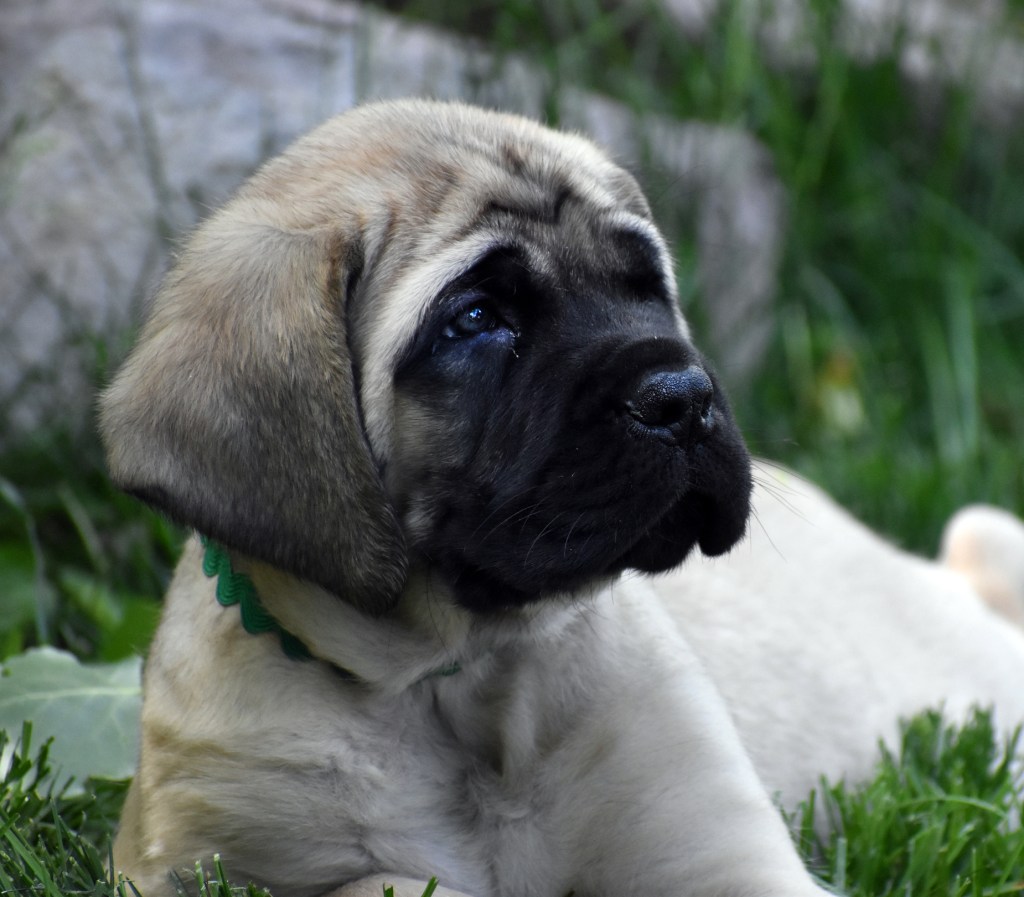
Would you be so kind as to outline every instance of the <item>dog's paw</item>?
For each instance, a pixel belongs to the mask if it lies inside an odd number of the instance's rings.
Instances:
[[[987,505],[973,505],[961,509],[947,522],[942,539],[941,562],[965,577],[983,600],[994,610],[1024,627],[1024,522],[1010,512]]]
[[[373,875],[350,883],[325,895],[325,897],[382,897],[386,894],[391,894],[395,897],[421,897],[428,892],[430,882],[388,875]],[[470,897],[470,895],[439,886],[437,886],[429,893],[434,897]]]

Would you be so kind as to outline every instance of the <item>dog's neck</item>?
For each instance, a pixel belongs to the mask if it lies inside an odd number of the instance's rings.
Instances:
[[[328,664],[344,678],[395,693],[425,678],[450,676],[460,670],[460,650],[469,629],[468,614],[440,601],[431,603],[427,617],[419,620],[404,607],[382,619],[369,617],[322,588],[289,575],[277,569],[232,552],[204,539],[203,569],[207,576],[217,578],[216,599],[224,607],[238,606],[242,628],[254,635],[276,634],[284,653],[297,661],[319,660]]]
[[[305,658],[326,662],[347,678],[386,693],[398,693],[423,680],[450,676],[496,650],[501,645],[563,624],[562,618],[579,614],[580,601],[543,601],[497,620],[485,618],[457,606],[444,586],[426,570],[414,568],[397,609],[383,618],[369,617],[322,588],[270,566],[207,544],[204,556],[204,572],[217,578],[217,600],[224,606],[238,606],[245,631],[266,634],[276,633],[285,653],[299,660]]]
[[[274,633],[278,636],[282,651],[293,660],[302,661],[312,660],[313,656],[308,647],[296,636],[283,628],[280,624],[264,607],[250,577],[234,569],[230,554],[217,543],[204,536],[199,536],[203,546],[203,570],[206,576],[216,580],[216,599],[222,607],[239,607],[242,627],[251,635]],[[346,678],[356,678],[348,670],[338,670]]]

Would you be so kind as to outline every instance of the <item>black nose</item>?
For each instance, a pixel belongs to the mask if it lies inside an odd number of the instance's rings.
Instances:
[[[714,388],[709,375],[701,367],[691,366],[682,371],[659,371],[645,374],[637,386],[633,398],[626,403],[627,410],[635,420],[656,435],[669,438],[678,445],[685,447],[694,445],[708,436],[713,427],[713,410],[712,403]]]

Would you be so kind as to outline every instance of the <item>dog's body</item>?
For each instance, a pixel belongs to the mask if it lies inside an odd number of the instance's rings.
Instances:
[[[794,477],[761,471],[752,531],[726,559],[696,559],[656,580],[638,575],[673,570],[694,547],[718,556],[741,539],[750,504],[750,465],[722,394],[691,344],[678,310],[666,252],[635,182],[584,141],[467,107],[409,103],[366,107],[327,124],[269,166],[199,232],[159,295],[135,353],[104,398],[103,424],[115,480],[215,540],[186,547],[146,669],[142,752],[115,850],[115,861],[149,896],[170,889],[168,873],[220,852],[230,874],[287,895],[379,892],[377,874],[430,878],[472,895],[818,894],[792,847],[771,795],[793,804],[824,774],[862,776],[901,715],[942,703],[955,715],[974,703],[995,704],[1006,725],[1024,718],[1024,635],[986,607],[961,573],[896,553]],[[1024,603],[1024,587],[997,558],[986,568],[1010,602]],[[1009,520],[1000,532],[1014,545],[1019,525]]]

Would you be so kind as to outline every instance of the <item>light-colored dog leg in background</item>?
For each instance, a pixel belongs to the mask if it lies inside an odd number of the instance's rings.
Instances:
[[[1024,626],[1024,526],[1016,516],[999,508],[983,505],[972,505],[959,510],[947,523],[942,538],[941,561],[965,577],[979,595],[991,608],[1019,625]]]

